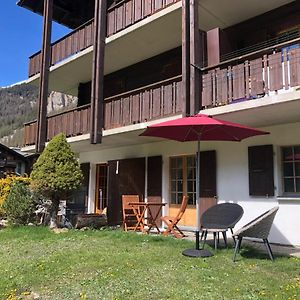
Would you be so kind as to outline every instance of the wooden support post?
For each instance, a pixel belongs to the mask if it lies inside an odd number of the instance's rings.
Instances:
[[[37,123],[36,146],[36,152],[39,153],[43,151],[47,138],[47,107],[48,93],[49,73],[51,58],[51,38],[52,26],[53,4],[53,0],[44,0],[43,27],[43,38],[41,56],[41,64],[40,79],[39,88],[38,111]]]
[[[190,115],[190,7],[189,0],[182,0],[182,82],[183,86],[182,93],[182,111],[184,117]]]
[[[193,115],[199,112],[202,103],[201,96],[202,95],[201,90],[202,81],[201,77],[200,70],[194,66],[201,66],[201,56],[200,50],[201,52],[200,41],[200,34],[198,20],[198,0],[190,0],[190,65],[191,63],[190,70],[190,114]]]
[[[102,130],[104,126],[104,94],[103,90],[104,80],[104,59],[105,49],[106,27],[107,5],[106,0],[95,0],[94,30],[94,38],[93,61],[92,81],[91,98],[91,119],[90,140],[91,144],[101,143],[102,139]]]

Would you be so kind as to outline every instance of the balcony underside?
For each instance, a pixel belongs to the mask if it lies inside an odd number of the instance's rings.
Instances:
[[[200,28],[203,30],[209,30],[218,27],[222,29],[226,28],[267,12],[274,9],[289,3],[294,2],[290,0],[275,0],[269,1],[253,0],[249,1],[233,0],[199,0],[199,16]]]
[[[300,122],[300,117],[299,113],[300,109],[300,88],[297,88],[292,91],[278,95],[266,96],[262,98],[250,100],[243,102],[217,107],[205,109],[201,111],[202,113],[219,117],[222,119],[255,127],[263,127],[288,123]]]
[[[269,1],[253,0],[249,1],[233,0],[199,0],[200,25],[203,30],[208,30],[217,27],[224,28],[236,24],[253,17],[264,13],[291,2],[291,0],[275,0]],[[93,16],[94,2],[91,0],[80,1],[76,0],[64,0],[64,5],[59,4],[59,1],[54,1],[54,12],[53,16],[54,20],[71,28],[76,28]],[[42,15],[43,0],[20,0],[17,4]],[[146,2],[150,3],[153,6],[163,6],[172,2],[169,0],[136,0],[137,4],[144,8]],[[118,4],[116,9],[121,6]],[[129,2],[129,0],[120,2]]]

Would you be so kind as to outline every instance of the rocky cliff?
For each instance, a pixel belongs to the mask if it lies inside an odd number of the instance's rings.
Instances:
[[[0,88],[0,143],[4,143],[8,146],[21,146],[23,141],[23,136],[22,132],[23,124],[36,119],[37,111],[38,88],[24,84],[21,84],[6,88]],[[77,98],[75,97],[55,92],[51,92],[49,95],[47,111],[50,115],[57,111],[61,111],[67,108],[73,107],[77,105]]]

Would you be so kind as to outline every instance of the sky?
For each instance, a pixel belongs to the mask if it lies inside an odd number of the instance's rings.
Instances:
[[[27,79],[28,78],[29,56],[40,50],[42,45],[42,17],[28,10],[16,5],[17,0],[1,0],[0,3],[0,87],[6,87]],[[68,29],[53,22],[52,35],[52,41],[56,40],[68,33]]]

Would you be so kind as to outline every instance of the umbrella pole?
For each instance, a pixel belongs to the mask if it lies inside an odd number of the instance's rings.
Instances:
[[[196,250],[199,250],[200,248],[200,226],[201,228],[200,219],[200,138],[198,138],[197,145],[197,150],[196,169],[196,231],[195,235],[196,241]]]
[[[205,249],[200,249],[200,226],[201,228],[200,219],[200,167],[200,136],[198,136],[197,146],[196,165],[196,229],[195,236],[196,242],[195,249],[187,249],[182,252],[183,256],[194,257],[209,257],[213,255],[211,252]]]

